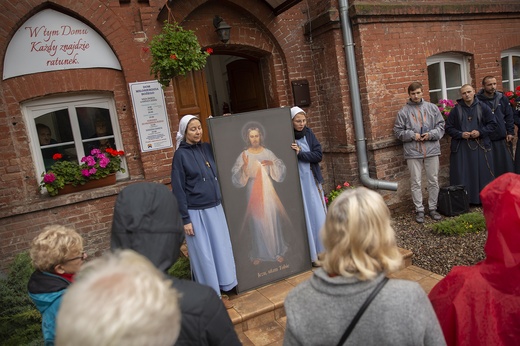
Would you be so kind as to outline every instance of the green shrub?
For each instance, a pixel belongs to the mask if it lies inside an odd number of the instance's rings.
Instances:
[[[486,230],[486,226],[484,217],[481,212],[473,212],[469,213],[463,214],[453,218],[446,219],[440,222],[429,225],[434,233],[446,235],[462,235],[466,233],[477,233]]]
[[[184,279],[191,280],[191,269],[189,260],[187,257],[181,256],[172,266],[168,271],[168,274],[172,276],[180,279]]]
[[[0,313],[0,340],[2,340],[2,345],[36,345],[43,344],[43,337],[41,329],[41,314],[35,307],[28,295],[27,284],[33,271],[30,258],[28,252],[24,252],[17,255],[15,259],[9,268],[9,272],[6,278],[0,278],[0,306],[2,306]]]
[[[41,326],[41,315],[34,305],[28,294],[27,287],[28,282],[33,270],[28,252],[24,252],[17,255],[15,259],[9,268],[9,272],[6,278],[0,277],[0,321],[0,344],[7,346],[29,345],[34,346],[44,344]],[[175,264],[168,270],[168,274],[178,278],[191,280],[191,269],[189,259],[185,257],[181,256]]]

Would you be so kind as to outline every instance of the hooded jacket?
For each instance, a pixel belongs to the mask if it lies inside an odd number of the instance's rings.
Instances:
[[[28,289],[30,297],[42,315],[42,329],[45,345],[45,346],[54,345],[56,319],[58,311],[63,295],[70,284],[70,282],[64,278],[48,272],[44,272],[37,270],[31,274],[28,284]]]
[[[303,131],[305,137],[308,145],[309,145],[310,151],[306,152],[300,151],[297,156],[299,160],[310,163],[311,169],[316,180],[321,184],[325,183],[324,182],[319,164],[322,160],[322,149],[321,145],[313,132],[309,127],[305,127]]]
[[[450,143],[451,152],[458,152],[458,149],[461,143],[468,140],[462,138],[463,131],[462,126],[462,121],[463,117],[477,117],[478,129],[480,135],[480,139],[484,148],[490,151],[491,147],[491,141],[490,136],[495,130],[497,126],[497,122],[490,108],[476,97],[470,106],[466,105],[463,99],[458,99],[455,107],[451,110],[446,122],[446,132],[451,138],[451,145]]]
[[[183,140],[175,152],[172,162],[171,182],[173,191],[178,201],[180,211],[184,224],[192,223],[187,209],[201,210],[214,207],[220,205],[221,201],[221,194],[217,176],[216,166],[210,144],[206,143],[189,144]]]
[[[182,219],[179,212],[176,198],[166,186],[156,183],[143,182],[130,185],[121,191],[116,201],[112,226],[111,249],[131,249],[147,257],[161,271],[166,272],[178,259],[182,242],[184,238]],[[181,332],[175,345],[241,345],[225,307],[213,288],[190,281],[172,278],[173,286],[181,294],[180,303],[182,316],[181,321]]]
[[[507,135],[514,135],[514,128],[513,109],[510,104],[508,98],[503,94],[497,91],[491,98],[487,97],[483,89],[481,89],[476,96],[477,96],[480,101],[484,103],[491,108],[497,122],[497,126],[494,132],[490,134],[490,138],[492,141],[505,139]]]
[[[488,236],[485,247],[486,258],[474,266],[467,266],[454,267],[449,274],[432,289],[429,296],[442,328],[448,345],[516,345],[520,339],[520,175],[506,172],[484,188],[480,194],[487,226]]]
[[[399,111],[394,124],[394,134],[396,138],[403,142],[404,156],[405,159],[416,159],[437,156],[441,154],[440,144],[439,141],[444,135],[444,131],[445,122],[437,106],[423,99],[418,103],[409,100],[403,108]],[[415,133],[423,134],[428,133],[430,138],[426,141],[415,141]]]

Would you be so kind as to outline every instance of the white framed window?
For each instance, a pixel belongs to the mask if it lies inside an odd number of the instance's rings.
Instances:
[[[469,77],[468,58],[461,54],[453,53],[444,53],[427,58],[429,88],[430,102],[435,103],[442,99],[450,99],[455,100],[461,97],[459,91],[461,86],[469,82],[470,78]]]
[[[504,91],[514,90],[518,86],[520,85],[520,48],[503,51],[501,54],[502,78],[502,85]]]
[[[123,150],[120,131],[116,114],[115,102],[111,96],[100,94],[90,94],[47,98],[22,104],[22,111],[25,116],[30,138],[30,145],[37,176],[48,170],[54,161],[52,157],[56,153],[61,153],[65,159],[78,162],[94,148],[103,150],[109,147],[119,150]],[[115,178],[120,179],[128,177],[126,162],[123,155],[122,166],[127,173],[118,172]]]

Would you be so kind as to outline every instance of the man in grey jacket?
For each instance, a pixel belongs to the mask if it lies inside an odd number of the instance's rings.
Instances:
[[[439,189],[438,179],[439,165],[439,157],[441,153],[439,140],[443,137],[445,122],[437,106],[423,99],[423,88],[421,83],[413,82],[408,87],[409,100],[406,104],[398,113],[394,126],[394,135],[403,142],[404,155],[410,172],[411,193],[416,212],[416,219],[417,223],[423,223],[425,212],[421,187],[423,167],[424,168],[428,183],[428,200],[429,216],[434,220],[440,220],[442,216],[436,211]]]

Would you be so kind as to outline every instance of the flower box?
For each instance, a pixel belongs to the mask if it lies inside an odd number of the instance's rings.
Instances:
[[[54,154],[52,158],[56,161],[47,172],[42,173],[42,179],[40,183],[40,189],[46,189],[50,196],[55,196],[59,194],[75,192],[102,186],[110,185],[115,183],[115,173],[125,171],[121,164],[124,152],[108,148],[103,153],[98,149],[92,149],[90,155],[86,156],[81,159],[81,164],[73,161],[63,160],[62,154],[58,153]]]
[[[59,192],[60,195],[73,193],[107,186],[114,185],[116,182],[116,174],[110,174],[103,178],[88,181],[84,184],[75,186],[71,184],[65,184],[63,188]]]

